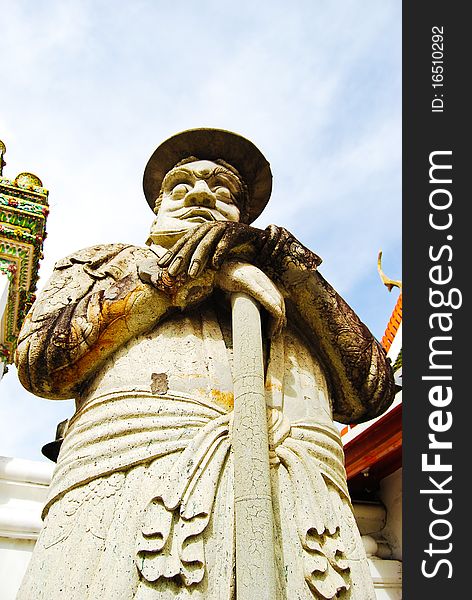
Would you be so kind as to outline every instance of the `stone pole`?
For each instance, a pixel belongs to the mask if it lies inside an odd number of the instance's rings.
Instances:
[[[245,293],[235,293],[232,297],[232,319],[234,366],[234,407],[232,443],[234,458],[234,486],[236,541],[236,600],[273,600],[276,596],[273,520],[270,480],[268,440],[260,312],[257,303]]]

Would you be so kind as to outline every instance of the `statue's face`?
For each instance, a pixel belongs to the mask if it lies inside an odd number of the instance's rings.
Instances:
[[[152,228],[152,237],[166,238],[168,242],[172,242],[188,230],[206,222],[230,220],[237,222],[241,216],[238,207],[242,193],[242,187],[238,177],[228,169],[223,166],[207,160],[199,160],[176,167],[167,173],[162,185],[162,195],[161,202],[157,217]]]

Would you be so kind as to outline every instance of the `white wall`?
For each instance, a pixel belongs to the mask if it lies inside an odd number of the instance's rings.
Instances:
[[[9,538],[0,537],[0,600],[14,600],[29,562],[33,548],[35,544],[35,540],[16,540]]]
[[[399,469],[382,480],[380,486],[380,491],[379,496],[386,508],[387,514],[387,519],[386,524],[381,533],[388,543],[392,551],[392,559],[402,560],[402,469]]]
[[[0,457],[0,600],[14,600],[23,576],[25,572],[38,535],[42,525],[40,514],[46,499],[48,487],[54,465],[39,461],[34,461],[5,457]]]

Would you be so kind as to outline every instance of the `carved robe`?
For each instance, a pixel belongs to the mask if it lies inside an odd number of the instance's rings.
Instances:
[[[234,529],[232,435],[232,350],[229,307],[214,295],[187,311],[168,315],[152,329],[131,338],[119,348],[80,387],[76,400],[77,410],[69,424],[43,515],[45,523],[19,595],[19,600],[42,600],[59,597],[81,600],[90,598],[150,600],[183,598],[223,600],[234,599]],[[346,484],[341,441],[333,422],[330,385],[320,361],[302,333],[291,324],[280,334],[265,344],[265,360],[273,505],[276,527],[276,557],[279,599],[343,598],[353,600],[375,599],[363,546],[354,520]],[[136,267],[136,261],[151,256],[152,250],[113,245],[79,253],[61,262],[33,312],[30,325],[19,340],[19,363],[24,365],[33,344],[43,344],[45,361],[54,361],[48,349],[58,322],[66,317],[82,331],[74,348],[93,334],[94,308],[86,298],[98,289],[105,290]]]

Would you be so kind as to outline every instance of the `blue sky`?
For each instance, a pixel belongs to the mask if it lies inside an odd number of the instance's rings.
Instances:
[[[239,2],[138,0],[122,3],[105,0],[17,1],[0,0],[2,20],[1,53],[0,139],[7,145],[5,176],[13,179],[21,170],[36,173],[50,192],[50,212],[39,289],[45,284],[56,260],[82,247],[107,242],[144,243],[153,216],[142,194],[142,175],[146,162],[158,143],[185,128],[208,126],[233,130],[251,139],[264,153],[271,164],[274,178],[272,200],[255,225],[263,228],[270,223],[283,225],[324,259],[320,271],[346,299],[379,339],[382,335],[398,295],[383,288],[376,270],[377,250],[383,249],[385,272],[394,279],[401,279],[401,3],[397,0],[332,0]],[[57,422],[73,414],[73,401],[54,402],[34,397],[21,389],[13,366],[0,384],[0,455],[43,460],[39,447],[53,438]]]

